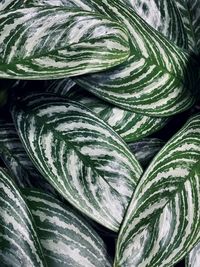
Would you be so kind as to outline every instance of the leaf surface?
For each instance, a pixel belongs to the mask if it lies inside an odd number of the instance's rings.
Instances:
[[[173,265],[185,256],[194,246],[200,239],[200,115],[196,115],[188,121],[185,125],[161,150],[153,160],[140,180],[129,206],[120,231],[117,247],[115,266],[119,267],[150,267],[168,267]]]
[[[152,138],[148,137],[150,138],[145,138],[136,142],[130,143],[129,142],[129,147],[130,149],[133,153],[142,166],[147,166],[150,162],[152,158],[156,155],[163,146],[164,145],[164,141],[161,140],[156,138]]]
[[[129,31],[131,43],[131,50],[129,59],[121,65],[105,72],[83,76],[76,78],[76,82],[99,97],[104,99],[116,105],[135,112],[153,116],[168,116],[185,110],[191,106],[194,102],[193,90],[197,75],[197,63],[194,57],[167,40],[164,36],[153,29],[130,8],[122,2],[114,0],[111,2],[106,0],[101,3],[101,8],[106,13],[120,21]]]
[[[187,256],[186,259],[186,266],[189,267],[198,267],[200,262],[200,243],[198,243],[190,252]]]
[[[13,9],[0,13],[0,49],[1,53],[0,60],[0,77],[4,78],[27,79],[48,79],[78,75],[86,73],[95,72],[108,69],[121,63],[127,59],[129,55],[129,45],[127,31],[116,22],[107,17],[77,9],[69,9],[62,7],[32,7],[34,8]]]
[[[168,118],[160,118],[147,116],[120,108],[113,105],[108,102],[106,102],[84,90],[79,86],[74,83],[72,79],[61,79],[63,80],[49,81],[46,85],[45,91],[53,93],[63,96],[80,103],[91,110],[108,124],[122,137],[124,141],[129,142],[142,139],[142,138],[151,134],[157,131],[166,125],[169,120]]]
[[[27,190],[24,193],[28,204],[36,223],[38,235],[40,238],[46,261],[48,266],[57,267],[65,266],[70,267],[111,267],[111,262],[107,253],[105,245],[103,241],[83,217],[78,214],[75,210],[59,201],[55,198],[41,192],[32,190],[33,191]]]
[[[40,242],[38,238],[32,215],[29,210],[29,209],[20,192],[15,185],[9,175],[4,169],[0,168],[0,252],[1,266],[8,266],[17,267],[21,266],[40,267],[47,266],[45,262]]]
[[[200,54],[200,6],[200,1],[198,0],[177,0],[175,2],[182,16],[182,20],[183,20],[186,32],[187,32],[189,44],[189,48],[197,54]]]
[[[153,0],[125,0],[125,2],[133,8],[137,14],[141,16],[146,22],[156,30],[162,33],[166,37],[179,46],[183,48],[188,48],[188,41],[187,36],[185,32],[183,23],[177,7],[173,0],[159,0],[161,1]]]
[[[125,210],[129,202],[131,196],[142,173],[140,165],[136,159],[119,136],[109,126],[90,111],[83,106],[73,101],[63,101],[53,102],[42,100],[37,96],[33,98],[28,97],[21,102],[19,106],[14,108],[13,113],[13,117],[21,139],[29,155],[37,167],[47,180],[74,206],[93,219],[111,230],[117,231],[124,215]]]

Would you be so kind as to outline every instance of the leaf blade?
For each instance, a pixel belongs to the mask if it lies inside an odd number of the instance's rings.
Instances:
[[[6,171],[1,168],[0,171],[0,200],[1,204],[0,211],[0,219],[1,223],[0,228],[0,234],[1,238],[0,247],[1,263],[5,266],[10,266],[16,267],[22,264],[29,266],[40,266],[42,267],[46,265],[40,243],[38,239],[33,219],[28,207],[21,194]]]
[[[31,101],[30,98],[28,104],[29,111],[24,111],[15,107],[13,111],[13,117],[17,127],[18,132],[26,149],[36,166],[48,181],[73,205],[93,219],[112,230],[117,231],[123,216],[124,211],[140,176],[142,172],[140,165],[123,141],[120,138],[109,126],[82,105],[71,101],[49,102],[42,101],[37,97]]]
[[[199,184],[200,180],[200,171],[199,167],[200,153],[199,144],[200,140],[199,135],[200,130],[199,126],[200,116],[198,115],[190,119],[186,124],[161,150],[154,159],[140,180],[130,204],[120,231],[117,249],[116,266],[153,266],[170,266],[178,261],[188,253],[200,238],[199,225],[199,212],[200,188]]]
[[[107,18],[95,13],[90,13],[79,9],[73,10],[65,8],[55,8],[51,7],[45,8],[37,7],[33,8],[15,9],[1,13],[0,18],[1,25],[0,30],[1,35],[0,42],[1,40],[0,48],[2,52],[0,59],[0,76],[3,78],[35,79],[64,77],[78,75],[107,69],[119,64],[125,60],[129,55],[129,50],[128,37],[125,30],[117,23]]]

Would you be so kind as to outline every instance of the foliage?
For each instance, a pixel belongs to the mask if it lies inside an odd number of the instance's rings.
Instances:
[[[5,267],[34,266],[71,267],[165,267],[178,266],[179,262],[185,259],[185,267],[196,267],[200,265],[200,121],[199,109],[200,47],[200,0],[62,0],[2,0],[0,4],[0,196],[0,266]]]

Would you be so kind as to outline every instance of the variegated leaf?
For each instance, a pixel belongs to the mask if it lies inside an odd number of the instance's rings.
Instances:
[[[104,72],[91,75],[86,75],[75,79],[80,85],[98,96],[119,106],[133,111],[148,115],[157,116],[168,116],[185,110],[191,106],[194,102],[193,89],[197,75],[197,63],[192,56],[188,54],[170,42],[161,34],[149,27],[133,10],[128,8],[124,3],[119,0],[114,0],[111,2],[107,0],[102,1],[101,8],[103,10],[123,23],[124,27],[128,28],[131,40],[131,51],[129,59],[121,65],[109,71]]]
[[[0,11],[7,10],[14,8],[17,8],[23,5],[25,1],[21,0],[1,0],[0,3]]]
[[[38,235],[40,239],[43,249],[46,261],[48,266],[61,267],[61,266],[72,267],[111,267],[111,263],[107,253],[105,245],[102,240],[89,224],[74,210],[68,206],[63,204],[54,198],[44,193],[36,191],[26,191],[25,194],[28,205],[34,217],[37,228]]]
[[[40,171],[53,186],[74,206],[93,219],[111,230],[117,231],[124,215],[125,210],[129,202],[131,196],[142,173],[142,169],[132,153],[128,149],[126,145],[116,133],[111,128],[88,109],[77,103],[71,101],[49,102],[41,101],[39,97],[28,97],[13,109],[13,117],[19,134],[28,153]]]
[[[186,258],[186,267],[199,267],[200,261],[200,241],[190,252]]]
[[[140,141],[134,142],[135,143],[130,143],[129,146],[130,149],[133,153],[142,166],[144,166],[148,165],[151,160],[159,151],[163,146],[165,144],[164,141],[161,140],[156,138],[145,138]]]
[[[21,266],[38,267],[47,266],[45,262],[40,242],[38,239],[35,226],[33,222],[33,218],[31,213],[28,207],[21,194],[6,171],[0,168],[0,262],[1,266],[17,267]]]
[[[194,102],[194,98],[192,95],[193,86],[197,76],[196,69],[197,64],[191,55],[184,52],[170,42],[155,30],[148,26],[124,1],[119,0],[107,1],[95,0],[91,1],[81,0],[60,0],[56,1],[50,0],[33,0],[28,5],[55,6],[59,6],[78,7],[84,10],[94,11],[118,20],[124,27],[128,29],[131,37],[131,50],[129,59],[124,64],[110,71],[103,72],[95,75],[91,75],[79,78],[77,82],[85,88],[100,97],[123,108],[148,115],[159,116],[168,116],[182,111],[188,109]],[[177,12],[177,19],[179,15]]]
[[[188,48],[188,41],[187,36],[185,32],[183,23],[180,15],[176,5],[173,0],[162,0],[156,1],[158,0],[125,0],[125,3],[129,4],[135,11],[139,15],[151,26],[158,31],[168,38],[173,42],[179,46],[183,48]]]
[[[200,54],[200,1],[198,0],[174,0],[174,1],[179,9],[181,14],[188,37],[189,44],[189,48],[197,54]]]
[[[197,115],[188,121],[184,127],[165,145],[153,160],[140,180],[134,194],[129,206],[120,231],[117,247],[115,266],[119,267],[150,267],[167,267],[171,266],[186,255],[200,239],[200,115]]]
[[[108,18],[95,13],[86,12],[79,9],[73,10],[62,7],[32,7],[34,8],[14,9],[0,13],[0,49],[1,53],[0,60],[0,77],[5,78],[34,79],[54,78],[71,76],[94,72],[107,69],[117,65],[126,60],[129,55],[129,44],[128,35],[126,29],[116,22]]]
[[[182,21],[176,5],[172,0],[162,0],[158,1],[154,0],[125,0],[124,2],[133,8],[137,14],[141,16],[146,22],[158,31],[165,35],[168,38],[178,45],[183,48],[188,48],[188,43],[187,36],[184,30],[183,22]],[[93,1],[89,0],[44,0],[31,0],[24,4],[27,6],[63,6],[72,8],[73,7],[77,7],[89,11],[97,11],[102,12],[101,7],[102,1],[97,0]]]
[[[43,190],[51,193],[56,194],[54,190],[50,184],[43,178],[32,163],[24,149],[14,126],[13,123],[7,123],[6,121],[0,120],[0,156],[5,164],[12,174],[15,179],[16,184],[20,187],[24,188],[25,187],[30,187],[39,188]]]
[[[85,106],[91,110],[107,123],[127,142],[138,140],[153,133],[157,131],[166,125],[169,120],[168,118],[160,118],[147,116],[137,113],[132,112],[115,106],[98,98],[84,90],[80,87],[75,84],[71,79],[64,79],[57,81],[51,81],[47,84],[46,91],[54,93],[63,96],[81,103]]]

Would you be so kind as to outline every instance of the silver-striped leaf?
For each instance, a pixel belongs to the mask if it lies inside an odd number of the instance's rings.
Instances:
[[[141,140],[133,143],[130,143],[129,146],[130,149],[133,153],[142,166],[147,166],[150,162],[153,157],[157,154],[164,145],[165,143],[164,141],[157,138],[145,138]]]
[[[198,0],[178,0],[174,1],[177,5],[182,16],[182,19],[184,23],[185,29],[187,33],[188,36],[189,48],[197,54],[200,54],[200,1]]]
[[[4,267],[17,267],[21,266],[36,267],[40,267],[47,266],[45,262],[43,253],[40,242],[37,235],[36,228],[34,224],[32,215],[27,205],[22,196],[20,191],[19,191],[9,175],[4,169],[0,168],[0,265]]]
[[[168,38],[178,45],[183,48],[188,48],[188,43],[187,36],[184,30],[183,22],[182,21],[179,12],[177,12],[177,7],[173,0],[162,0],[158,1],[152,0],[125,0],[124,2],[130,6],[134,8],[135,12],[143,18],[150,25],[158,31],[165,35]],[[24,5],[29,6],[63,6],[72,8],[73,7],[77,7],[87,11],[97,11],[102,12],[99,7],[102,5],[101,1],[95,0],[96,1],[80,0],[35,0],[31,0]]]
[[[81,216],[73,209],[57,200],[57,199],[39,191],[29,191],[27,190],[23,192],[26,197],[27,203],[33,215],[37,228],[37,232],[41,242],[46,261],[48,266],[57,267],[111,267],[111,261],[108,256],[105,244],[99,236],[82,216]]]
[[[88,109],[78,103],[71,101],[52,102],[43,100],[36,96],[32,99],[28,97],[13,109],[13,117],[19,134],[27,152],[37,167],[44,176],[69,202],[88,216],[108,228],[114,231],[118,230],[131,196],[142,173],[141,166],[120,137],[102,120],[95,115]]]
[[[173,0],[158,0],[160,1],[154,0],[125,0],[125,2],[133,8],[137,14],[141,17],[151,26],[180,47],[184,48],[184,49],[188,48],[188,41],[187,36],[185,32],[183,23],[180,15],[176,5]]]
[[[101,2],[101,8],[106,13],[114,17],[124,25],[129,31],[131,43],[131,51],[129,59],[121,65],[105,72],[89,75],[84,75],[75,79],[81,86],[102,98],[123,108],[144,114],[154,116],[168,116],[180,112],[189,108],[194,102],[193,89],[197,75],[197,63],[193,56],[184,51],[171,42],[161,34],[152,28],[139,16],[130,8],[119,0],[114,0],[111,2],[107,0]]]
[[[0,120],[0,158],[1,158],[12,175],[15,182],[20,188],[24,188],[28,187],[39,188],[47,192],[51,193],[56,194],[56,193],[52,186],[42,177],[33,164],[27,154],[20,140],[13,123],[9,123],[3,120]]]
[[[51,0],[33,1],[29,5],[54,6],[63,6],[78,7],[84,10],[94,11],[110,17],[114,18],[124,25],[129,31],[131,41],[131,50],[129,59],[119,67],[114,68],[113,70],[100,73],[79,78],[77,82],[85,88],[100,97],[123,108],[148,115],[159,116],[168,116],[185,110],[192,106],[195,99],[192,95],[192,91],[197,74],[196,72],[197,64],[193,57],[177,47],[170,42],[155,30],[150,27],[127,4],[120,0],[107,1],[95,0],[91,1],[81,0],[61,0],[55,1]],[[179,12],[176,16],[179,17]]]
[[[186,267],[199,267],[200,261],[200,241],[190,252],[187,256],[186,259]]]
[[[81,103],[85,106],[91,110],[107,123],[122,137],[124,141],[129,142],[142,139],[142,138],[151,134],[159,130],[165,126],[169,120],[168,118],[160,118],[147,116],[137,113],[125,110],[125,109],[117,107],[96,97],[75,84],[71,79],[62,79],[64,80],[53,81],[49,81],[46,86],[45,91],[57,94],[63,96]]]
[[[171,139],[154,158],[139,182],[129,206],[121,228],[118,240],[115,262],[115,266],[119,267],[150,267],[168,267],[173,265],[185,256],[194,246],[200,239],[200,115],[197,115],[188,121],[182,129],[176,134]]]
[[[0,3],[0,11],[7,10],[14,8],[18,8],[22,6],[24,3],[24,1],[22,0],[1,0]]]
[[[72,76],[87,73],[92,73],[110,68],[119,64],[127,59],[130,51],[127,30],[118,23],[109,18],[96,13],[92,13],[78,9],[69,9],[62,7],[32,7],[34,8],[14,9],[0,13],[0,49],[1,53],[0,60],[0,77],[4,78],[35,79],[54,78]]]

